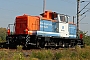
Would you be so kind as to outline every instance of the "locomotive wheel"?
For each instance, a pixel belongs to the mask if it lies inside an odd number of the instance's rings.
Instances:
[[[40,44],[37,40],[36,42],[36,48],[39,48],[40,46]]]
[[[40,42],[40,48],[44,48],[45,42]]]

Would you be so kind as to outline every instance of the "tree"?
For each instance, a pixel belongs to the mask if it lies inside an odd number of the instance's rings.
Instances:
[[[1,40],[4,41],[6,40],[6,28],[2,28],[1,26],[0,31],[0,42]]]
[[[85,44],[90,46],[90,36],[86,34],[89,32],[84,32],[80,31],[81,34],[83,34],[83,39]]]

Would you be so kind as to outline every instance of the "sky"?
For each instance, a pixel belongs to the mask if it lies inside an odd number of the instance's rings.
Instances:
[[[43,0],[0,0],[0,27],[2,27],[7,28],[8,24],[13,24],[15,20],[15,17],[21,15],[26,14],[34,16],[35,14],[35,16],[39,16],[39,13],[40,15],[43,11]],[[69,15],[70,17],[70,21],[72,21],[72,17],[75,16],[76,16],[77,10],[77,0],[46,0],[46,6],[45,10],[48,10],[56,12],[62,14]],[[89,11],[82,16],[80,16],[80,21],[81,19],[79,26],[80,24],[80,30],[84,31],[84,32],[88,31],[88,33],[86,34],[90,35],[90,11]],[[80,3],[80,11],[90,0],[83,0],[87,2]],[[88,10],[89,7],[90,9],[90,4],[80,13],[81,14],[87,10]],[[82,18],[86,15],[86,16],[83,20]],[[77,17],[76,19],[75,17],[75,23],[76,21]]]

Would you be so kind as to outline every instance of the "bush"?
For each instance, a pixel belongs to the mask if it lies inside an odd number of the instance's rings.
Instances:
[[[46,60],[47,59],[52,60],[53,56],[52,52],[51,52],[48,50],[41,50],[43,51],[39,51],[37,52],[33,51],[31,55],[31,58],[37,58],[41,60]]]
[[[13,60],[24,60],[24,56],[23,53],[19,52],[15,52],[13,56]]]
[[[0,31],[0,36],[1,40],[6,40],[6,28],[2,28],[1,26]]]
[[[89,52],[82,52],[81,51],[80,56],[82,59],[85,59],[89,56]]]
[[[62,53],[58,52],[57,51],[54,55],[54,60],[57,60],[63,57]]]
[[[70,55],[71,58],[77,57],[77,53],[76,52],[72,52]]]
[[[21,45],[17,45],[17,49],[18,51],[22,51],[23,46]]]
[[[32,57],[33,58],[37,58],[42,60],[46,57],[42,54],[44,53],[39,52],[35,53],[37,52],[32,52],[31,58]]]

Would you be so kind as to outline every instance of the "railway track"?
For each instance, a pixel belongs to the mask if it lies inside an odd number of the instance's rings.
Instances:
[[[60,48],[50,47],[40,48],[32,47],[32,46],[29,48],[22,48],[22,46],[21,45],[17,47],[7,47],[6,42],[2,43],[0,43],[0,50],[3,49],[15,50],[19,49],[17,48],[24,50],[22,51],[27,50],[27,51],[29,50],[33,51],[31,50],[49,50],[47,49],[54,50],[60,50],[69,49],[74,50],[75,48],[76,47],[70,48]]]

